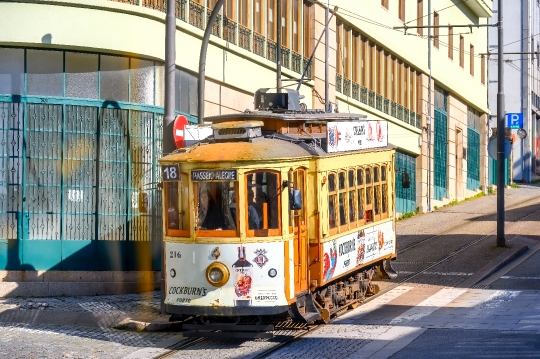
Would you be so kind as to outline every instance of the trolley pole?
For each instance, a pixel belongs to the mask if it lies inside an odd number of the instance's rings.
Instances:
[[[504,201],[504,188],[505,184],[504,167],[505,115],[504,75],[503,42],[503,0],[498,0],[498,83],[497,106],[497,246],[502,247],[506,247],[505,238],[505,224]]]
[[[282,88],[281,69],[282,56],[281,43],[281,31],[282,27],[281,23],[282,19],[281,8],[281,1],[279,0],[277,1],[276,28],[276,57],[277,71],[276,69],[277,75],[277,93],[281,93]]]
[[[199,64],[198,85],[198,124],[204,124],[204,112],[205,98],[204,94],[205,90],[205,75],[206,57],[209,40],[215,21],[224,1],[225,0],[218,0],[213,9],[209,18],[207,22],[205,31],[203,37],[200,52]]]
[[[163,127],[163,138],[162,149],[164,155],[173,152],[175,149],[173,138],[173,128],[175,116],[175,65],[176,55],[175,48],[176,20],[175,11],[176,1],[167,1],[165,45],[165,111]],[[162,316],[166,314],[164,299],[165,299],[165,261],[163,236],[162,235],[161,248],[161,264],[160,287],[160,307]]]

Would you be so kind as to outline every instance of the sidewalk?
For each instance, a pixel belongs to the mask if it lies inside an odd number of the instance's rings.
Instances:
[[[97,296],[29,298],[0,298],[0,325],[19,323],[33,325],[56,325],[101,328],[151,332],[173,330],[175,325],[168,322],[169,316],[160,316],[160,293],[156,291],[150,293]],[[442,208],[432,213],[419,215],[399,222],[397,226],[398,246],[403,246],[417,240],[445,230],[493,211],[496,204],[496,196],[487,196],[453,206]],[[471,277],[466,283],[466,287],[473,286],[528,249],[533,247],[539,241],[525,237],[517,238],[513,235],[508,240],[512,245]],[[523,203],[530,199],[540,198],[540,186],[520,185],[520,188],[506,190],[506,208]],[[512,212],[507,217],[507,221],[511,220]],[[471,247],[469,251],[474,251],[476,247]],[[540,232],[540,227],[535,232]]]
[[[157,291],[148,293],[98,296],[60,297],[28,298],[0,298],[0,322],[9,323],[19,323],[43,325],[63,325],[82,326],[142,331],[159,331],[169,329],[172,325],[168,320],[168,316],[160,316],[160,293]]]

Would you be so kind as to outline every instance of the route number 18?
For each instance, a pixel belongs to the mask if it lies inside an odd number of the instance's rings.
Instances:
[[[178,165],[164,165],[166,166],[162,166],[162,173],[163,181],[178,181],[179,179],[179,170]]]

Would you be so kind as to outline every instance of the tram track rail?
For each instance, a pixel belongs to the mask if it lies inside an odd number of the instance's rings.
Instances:
[[[476,244],[482,241],[496,233],[496,229],[487,234],[471,242],[456,249],[436,262],[433,262],[428,266],[416,272],[409,275],[402,280],[391,285],[375,295],[368,297],[360,303],[363,304],[367,303],[381,295],[409,281],[436,266],[441,264]],[[321,325],[317,325],[312,327],[309,331],[304,331],[269,349],[261,353],[259,353],[251,359],[261,359],[266,357],[270,354],[288,345],[318,328]],[[415,247],[419,244],[424,243],[431,239],[438,237],[458,228],[466,225],[483,218],[496,214],[496,212],[492,212],[478,217],[471,221],[465,223],[461,223],[453,227],[435,235],[429,237],[407,248],[407,250]],[[527,205],[530,202],[538,201],[538,199],[532,199],[505,209],[508,210],[523,207]],[[540,213],[540,209],[512,221],[513,223],[525,220],[525,219],[534,215]],[[330,320],[330,323],[337,319],[339,315]]]
[[[397,251],[398,255],[406,252],[407,251],[427,242],[433,239],[449,233],[461,227],[464,227],[472,223],[480,221],[485,218],[491,216],[495,215],[498,213],[495,211],[489,213],[478,216],[471,220],[456,224],[456,225],[449,228],[440,233],[435,234],[421,240],[413,243]],[[509,211],[515,209],[526,206],[529,203],[538,202],[538,198],[533,198],[523,202],[511,206],[505,209],[505,211]],[[515,222],[522,220],[523,218],[518,219],[512,222]]]
[[[370,302],[381,295],[405,283],[427,271],[441,264],[495,234],[497,230],[494,230],[454,250],[435,262],[430,262],[429,265],[407,276],[403,279],[390,285],[379,292],[375,295],[368,297],[361,301],[360,305]],[[261,359],[287,346],[322,326],[328,324],[316,324],[312,325],[307,325],[303,328],[285,328],[274,330],[274,338],[282,336],[283,340],[273,346],[255,354],[251,359]],[[405,252],[438,237],[445,235],[454,230],[495,214],[497,212],[491,212],[462,223],[460,223],[440,233],[430,236],[400,250],[398,254]],[[181,351],[211,339],[202,337],[178,343],[168,348],[170,351],[154,358],[159,359],[168,358]],[[538,199],[534,198],[517,204],[505,209],[506,211],[523,207],[532,202],[538,202]],[[540,209],[517,218],[509,223],[514,223],[522,221],[536,214],[540,213]],[[338,318],[342,314],[351,310],[344,309],[338,310],[336,315],[330,320],[329,324]],[[285,331],[292,332],[296,332],[288,335],[283,335]]]

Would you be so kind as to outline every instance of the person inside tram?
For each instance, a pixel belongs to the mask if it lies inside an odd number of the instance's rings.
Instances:
[[[254,194],[253,190],[249,189],[248,190],[248,203],[247,201],[248,209],[247,207],[248,213],[248,227],[250,230],[257,229],[261,229],[261,218],[263,218],[259,215],[259,211],[257,209],[257,203],[254,198]]]
[[[225,226],[225,221],[222,213],[220,209],[216,204],[209,190],[205,189],[200,192],[199,197],[198,217],[199,221],[199,229],[222,230]]]

